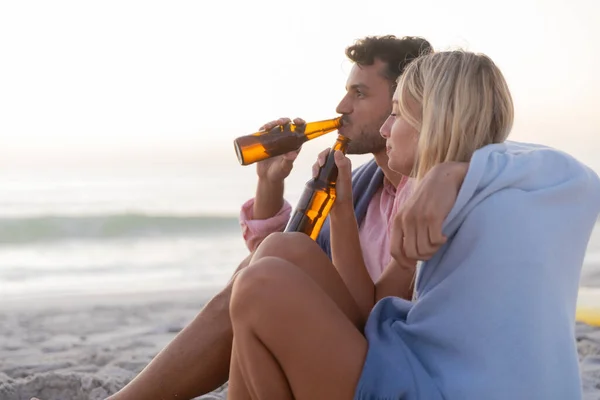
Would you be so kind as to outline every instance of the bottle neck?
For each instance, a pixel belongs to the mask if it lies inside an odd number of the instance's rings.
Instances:
[[[320,168],[315,181],[328,186],[334,186],[337,179],[338,170],[335,162],[334,155],[336,150],[340,151],[344,154],[346,154],[347,148],[350,141],[349,139],[339,134],[338,137],[330,152],[329,153],[323,166]]]
[[[307,140],[311,140],[340,128],[341,124],[341,117],[336,117],[338,118],[328,120],[313,122],[306,124],[303,134],[306,136]]]
[[[350,141],[351,140],[345,137],[346,136],[338,135],[337,139],[333,146],[332,147],[332,151],[338,150],[342,151],[343,154],[346,154],[347,148]]]

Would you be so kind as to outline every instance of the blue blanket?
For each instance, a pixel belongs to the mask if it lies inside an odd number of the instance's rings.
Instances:
[[[365,329],[369,349],[355,399],[422,399],[431,400],[552,399],[581,399],[581,387],[574,329],[574,324],[579,277],[588,241],[600,210],[600,180],[593,171],[563,152],[537,145],[507,142],[486,146],[475,153],[455,204],[444,224],[443,231],[449,239],[430,261],[421,264],[416,285],[416,299],[413,303],[392,296],[379,301],[372,311]]]

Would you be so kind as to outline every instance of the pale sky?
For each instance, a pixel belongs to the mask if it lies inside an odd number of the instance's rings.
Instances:
[[[549,144],[570,152],[600,171],[600,55],[600,0],[525,0],[511,1],[458,0],[364,1],[344,0],[268,1],[132,1],[38,1],[17,0],[0,2],[0,167],[24,162],[54,163],[72,160],[108,160],[120,157],[162,157],[191,158],[206,156],[235,158],[231,141],[237,136],[255,131],[264,122],[282,116],[299,116],[309,120],[332,118],[343,90],[349,66],[343,49],[361,36],[377,34],[414,35],[426,37],[438,51],[459,47],[488,54],[503,69],[516,104],[516,124],[511,138]]]

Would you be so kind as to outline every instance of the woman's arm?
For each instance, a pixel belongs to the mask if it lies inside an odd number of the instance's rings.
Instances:
[[[331,232],[331,241],[332,261],[337,270],[356,302],[364,317],[365,321],[374,305],[375,289],[373,282],[366,269],[360,243],[358,227],[352,203],[344,203],[342,204],[337,204],[330,214]]]
[[[374,304],[375,292],[374,284],[366,268],[360,243],[358,225],[354,211],[351,180],[351,161],[340,152],[336,150],[335,159],[338,170],[338,175],[336,183],[336,200],[330,214],[330,233],[332,262],[352,295],[366,320]]]

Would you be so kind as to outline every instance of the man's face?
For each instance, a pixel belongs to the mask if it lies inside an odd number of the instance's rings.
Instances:
[[[365,66],[354,64],[347,81],[346,88],[347,92],[337,107],[336,112],[342,114],[343,125],[338,132],[351,140],[347,152],[349,154],[385,153],[385,139],[381,137],[379,130],[391,112],[392,104],[392,82],[384,76],[383,72],[386,66],[386,62],[376,59],[373,65]]]

